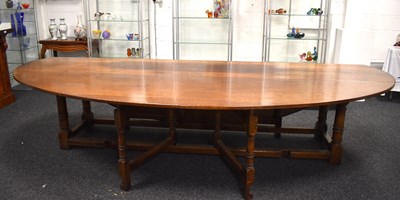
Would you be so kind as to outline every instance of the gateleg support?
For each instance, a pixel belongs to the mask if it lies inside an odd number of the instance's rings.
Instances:
[[[61,149],[65,150],[70,149],[69,140],[71,133],[71,131],[69,123],[67,106],[66,102],[66,98],[61,96],[56,96],[57,104],[58,115],[59,121],[59,125],[60,131],[58,135],[59,139],[60,149]]]
[[[119,158],[118,163],[118,168],[121,179],[121,183],[120,186],[121,190],[127,191],[131,188],[131,184],[130,171],[131,169],[129,160],[127,159],[126,146],[126,135],[128,123],[128,118],[126,108],[122,106],[117,106],[114,112],[115,124],[117,128],[118,144],[118,154]]]
[[[345,104],[337,104],[336,106],[336,110],[333,128],[332,138],[331,147],[330,145],[331,151],[331,156],[329,162],[332,165],[338,165],[341,163],[342,151],[342,145],[341,145],[345,122],[345,116],[347,103],[343,103]]]
[[[245,172],[244,170],[245,177],[244,175],[245,182],[243,194],[245,199],[248,200],[252,199],[253,197],[250,190],[252,185],[254,184],[255,171],[254,164],[254,156],[255,140],[255,136],[257,132],[258,119],[253,110],[248,111],[246,129],[247,136],[246,157]]]

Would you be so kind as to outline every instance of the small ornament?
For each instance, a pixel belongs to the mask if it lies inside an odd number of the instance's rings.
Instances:
[[[127,48],[127,55],[128,57],[132,56],[132,53],[131,48]]]
[[[293,27],[291,32],[287,34],[287,37],[292,38],[296,35],[295,28]]]
[[[275,11],[277,14],[283,15],[281,14],[286,14],[287,11],[285,9],[281,8]]]
[[[100,20],[102,15],[104,15],[104,13],[102,12],[96,12],[94,15],[94,16],[96,20]]]
[[[111,32],[109,30],[105,30],[104,32],[103,30],[102,37],[105,39],[109,39],[111,35]]]
[[[20,0],[18,0],[17,3],[17,8],[15,9],[20,10],[22,9],[21,5]]]
[[[85,25],[82,22],[82,15],[78,15],[77,18],[78,21],[76,26],[74,30],[74,33],[76,37],[76,40],[86,40],[87,33],[87,29]]]
[[[8,8],[12,8],[13,6],[14,5],[12,0],[7,0],[6,3],[6,7]]]
[[[93,30],[92,33],[93,33],[93,37],[96,39],[100,39],[100,38],[102,31],[100,30]]]
[[[205,13],[206,13],[208,18],[212,18],[213,14],[214,13],[208,10],[206,10]]]
[[[316,61],[318,59],[318,55],[316,47],[314,47],[314,53],[311,54],[312,56],[313,61]]]
[[[308,51],[307,54],[306,58],[305,59],[305,60],[310,61],[314,60],[313,59],[310,51]]]
[[[133,40],[134,36],[134,34],[132,33],[127,33],[126,36],[128,40]]]
[[[304,37],[306,35],[302,32],[300,32],[300,31],[297,27],[296,32],[294,36],[294,38],[300,39]]]
[[[30,5],[30,2],[27,0],[23,0],[23,3],[21,4],[24,9],[28,9]]]

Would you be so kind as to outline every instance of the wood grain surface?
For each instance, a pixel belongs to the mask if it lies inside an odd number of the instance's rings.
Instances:
[[[210,110],[223,110],[291,108],[325,105],[352,101],[380,94],[392,88],[395,82],[392,76],[374,68],[360,65],[319,64],[311,63],[285,63],[251,62],[197,61],[155,60],[120,58],[49,58],[31,62],[18,67],[14,72],[15,79],[21,83],[49,93],[62,96],[121,105],[131,105],[151,107],[201,109]]]

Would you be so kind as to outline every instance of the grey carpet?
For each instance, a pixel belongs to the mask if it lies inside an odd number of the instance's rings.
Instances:
[[[76,148],[69,150],[60,150],[57,137],[58,125],[55,97],[35,90],[15,91],[18,101],[0,111],[0,199],[50,199],[164,199],[242,199],[236,177],[219,157],[213,156],[177,154],[160,154],[140,168],[132,172],[132,189],[127,192],[120,191],[117,169],[117,151],[112,149]],[[341,166],[330,166],[326,161],[310,160],[259,158],[255,160],[256,179],[252,189],[255,199],[400,199],[400,153],[400,95],[395,94],[391,101],[383,97],[372,98],[363,103],[357,102],[351,103],[348,107],[343,145],[344,149]],[[284,125],[313,125],[317,114],[315,110],[306,110],[284,119]],[[284,135],[281,140],[276,140],[269,134],[260,134],[257,138],[257,146],[273,145],[287,140],[289,145],[309,142],[310,138],[294,137],[289,139]],[[70,111],[71,124],[79,120],[81,104],[76,100],[67,100]],[[97,116],[111,116],[113,109],[106,105],[95,103],[93,109]],[[233,144],[244,139],[240,133],[224,133],[224,140]],[[180,140],[190,140],[196,133],[189,132],[180,136]],[[130,152],[130,157],[136,156],[138,152]],[[329,111],[329,121],[333,116],[333,112]],[[114,132],[113,127],[108,130]],[[153,131],[145,129],[148,133]]]

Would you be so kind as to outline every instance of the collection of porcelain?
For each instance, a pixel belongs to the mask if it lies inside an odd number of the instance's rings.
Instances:
[[[57,40],[58,38],[58,34],[56,33],[59,33],[61,41],[62,40],[67,40],[67,35],[68,27],[66,23],[65,22],[65,18],[60,18],[59,20],[60,22],[58,26],[56,23],[56,19],[50,19],[49,30],[51,37],[52,40]],[[86,40],[87,34],[87,30],[86,26],[82,23],[82,15],[78,15],[77,18],[78,23],[77,24],[74,29],[74,33],[76,37],[75,39],[78,40]]]

